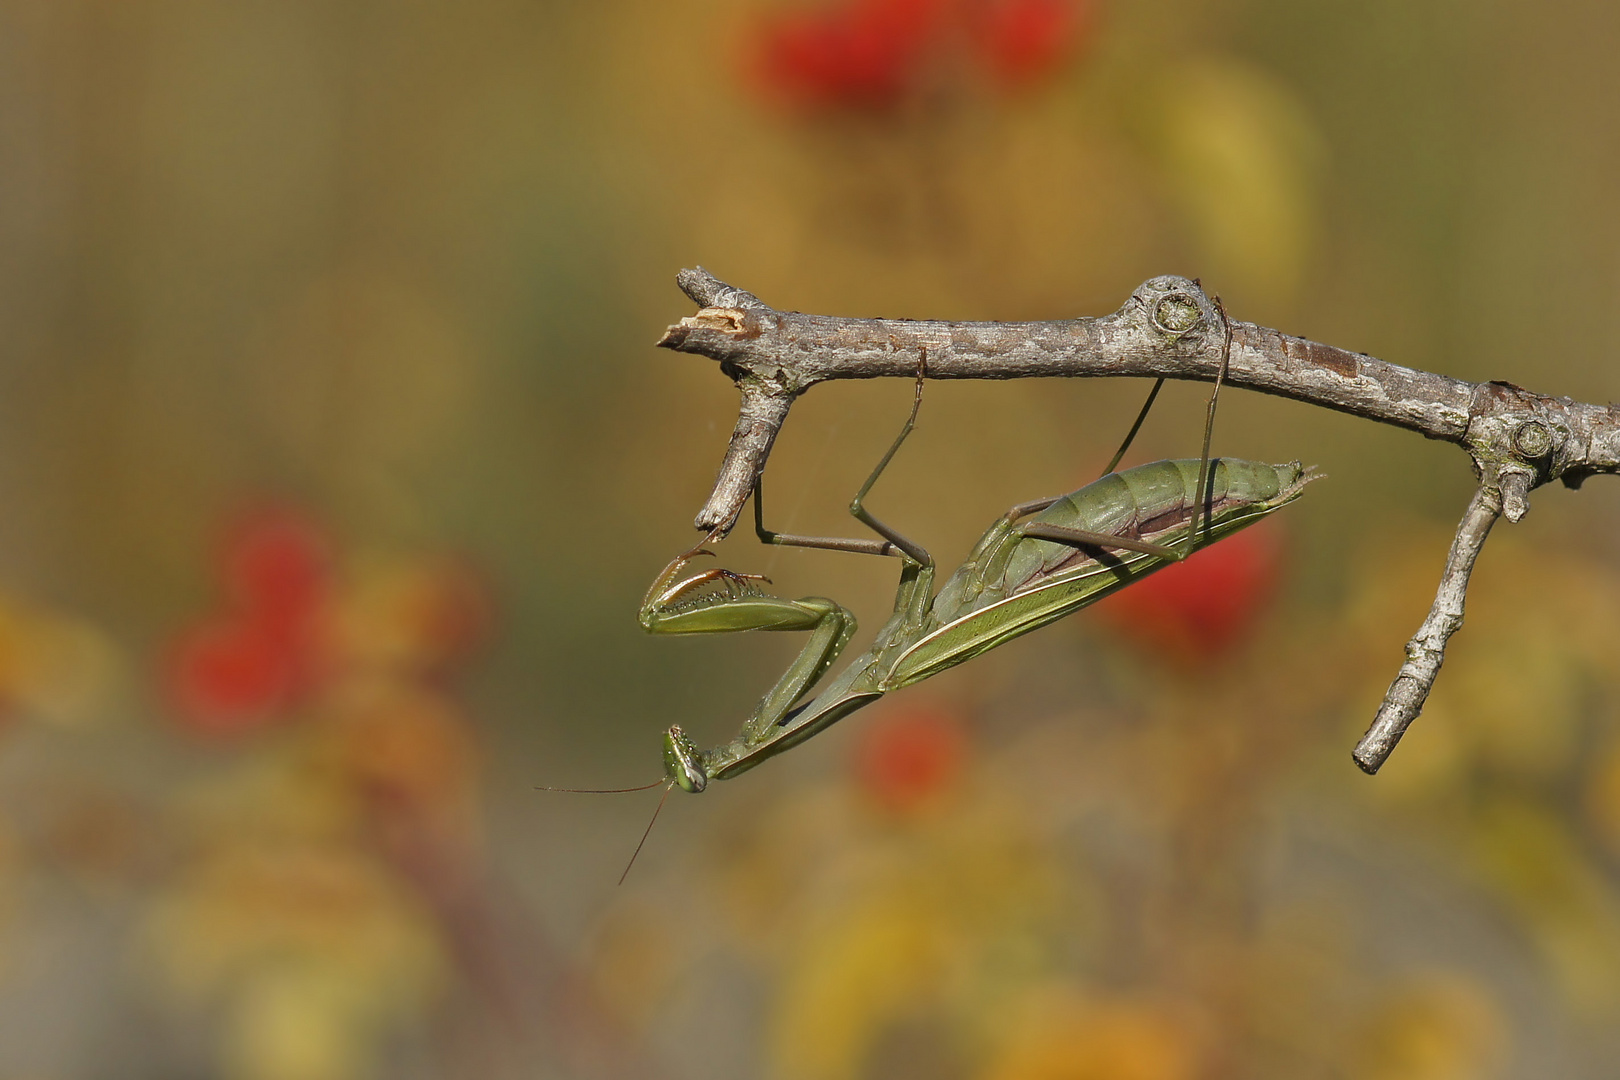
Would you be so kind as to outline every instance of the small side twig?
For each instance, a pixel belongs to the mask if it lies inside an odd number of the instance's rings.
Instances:
[[[1457,529],[1431,611],[1406,646],[1406,659],[1387,692],[1378,713],[1352,754],[1359,768],[1374,775],[1390,755],[1412,721],[1419,715],[1444,661],[1448,639],[1463,625],[1466,590],[1474,563],[1502,509],[1501,493],[1495,488],[1483,483],[1476,491]]]

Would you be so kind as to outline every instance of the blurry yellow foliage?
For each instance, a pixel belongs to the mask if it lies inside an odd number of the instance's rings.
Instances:
[[[1230,292],[1287,297],[1299,285],[1313,233],[1316,175],[1323,152],[1322,142],[1303,107],[1288,88],[1254,67],[1226,57],[1182,57],[1154,70],[1144,123],[1148,150],[1160,164],[1163,183],[1198,237],[1206,279],[1222,281]]]
[[[1569,821],[1550,808],[1502,795],[1481,805],[1469,840],[1474,862],[1520,916],[1527,932],[1542,952],[1572,1004],[1594,1016],[1609,1015],[1620,1003],[1620,899],[1610,874],[1593,860]]]
[[[1607,845],[1613,855],[1620,856],[1620,738],[1616,738],[1602,754],[1592,776],[1586,792],[1585,807],[1600,837]]]
[[[675,981],[682,937],[671,934],[668,913],[649,903],[615,904],[595,927],[586,972],[593,988],[616,1014],[638,1024],[648,1019]]]
[[[224,1074],[245,1080],[342,1080],[371,1074],[373,1029],[382,1018],[376,994],[369,982],[339,968],[306,961],[270,966],[242,986],[237,1005],[230,1013],[225,1040]]]
[[[1422,715],[1368,793],[1399,812],[1404,827],[1422,829],[1452,852],[1515,913],[1574,1006],[1596,1014],[1620,1004],[1620,891],[1585,836],[1586,823],[1571,814],[1567,789],[1587,785],[1585,806],[1600,836],[1613,832],[1612,765],[1603,760],[1590,773],[1581,747],[1595,739],[1609,746],[1619,737],[1620,674],[1612,660],[1620,650],[1620,579],[1610,566],[1572,552],[1537,548],[1504,529],[1494,535],[1470,583],[1467,622],[1450,647],[1445,670]],[[1378,663],[1371,643],[1403,640],[1415,627],[1432,589],[1446,540],[1438,530],[1418,531],[1418,539],[1394,556],[1386,549],[1368,563],[1348,627],[1371,676]],[[1370,707],[1349,722],[1363,724]]]
[[[1182,1014],[1152,1001],[1087,996],[1076,988],[1064,987],[1033,990],[1018,1009],[1006,1040],[983,1075],[984,1080],[1188,1080],[1200,1074],[1197,1033]]]
[[[466,726],[447,699],[409,680],[384,678],[362,667],[324,694],[305,723],[185,796],[181,804],[193,855],[154,906],[147,925],[146,948],[181,1005],[224,1007],[221,1051],[225,1076],[250,1080],[331,1080],[372,1075],[380,1030],[427,1008],[449,976],[444,931],[426,888],[454,888],[477,836],[473,800],[476,763]]]
[[[449,559],[357,559],[360,568],[329,592],[316,591],[318,626],[301,657],[313,674],[301,696],[279,703],[280,713],[235,744],[241,756],[176,795],[174,814],[182,855],[149,911],[143,939],[147,958],[182,1010],[218,1017],[219,1067],[230,1080],[346,1080],[374,1074],[383,1037],[407,1020],[419,1019],[444,988],[455,960],[447,941],[478,914],[477,741],[462,711],[440,680],[482,629],[482,600],[465,572]]]
[[[258,753],[176,792],[174,808],[178,830],[200,858],[210,858],[215,851],[269,844],[340,844],[352,840],[358,827],[355,794],[334,781],[333,767],[322,751],[323,742],[300,731],[259,749]]]
[[[158,904],[151,925],[150,945],[160,953],[174,987],[184,998],[193,999],[235,989],[266,971],[305,966],[339,980],[367,982],[376,1001],[416,1000],[436,979],[441,958],[426,921],[416,904],[381,867],[349,848],[318,844],[266,843],[221,850],[195,866],[178,887]]]
[[[1620,699],[1620,672],[1611,661],[1620,644],[1620,578],[1605,564],[1570,553],[1539,550],[1503,529],[1493,536],[1471,582],[1466,623],[1448,652],[1445,671],[1422,715],[1378,778],[1382,796],[1444,801],[1479,770],[1531,784],[1557,782],[1573,764],[1583,724],[1589,724],[1594,692],[1607,695],[1611,715]],[[1449,537],[1436,527],[1402,527],[1408,543],[1393,553],[1385,546],[1364,561],[1346,623],[1350,648],[1373,688],[1368,696],[1382,694],[1375,676],[1389,665],[1393,642],[1404,641],[1416,628],[1431,597]],[[1363,701],[1345,723],[1363,726],[1371,711]]]
[[[776,1076],[833,1079],[857,1076],[865,1054],[884,1025],[935,1006],[959,942],[939,911],[918,910],[908,899],[896,896],[874,901],[842,920],[834,932],[825,933],[783,982],[771,1040]]]
[[[372,825],[379,828],[429,829],[441,840],[465,851],[479,840],[475,799],[479,759],[460,712],[444,697],[405,681],[360,677],[339,685],[324,706],[326,726],[315,752],[316,760],[343,778],[344,788],[380,811]]]
[[[855,827],[844,839],[850,850],[821,865],[815,881],[799,882],[800,905],[783,913],[784,924],[798,924],[791,952],[785,956],[769,1031],[768,1056],[774,1075],[795,1080],[832,1080],[857,1076],[878,1040],[897,1024],[924,1018],[947,1018],[967,1049],[989,1040],[983,1026],[998,1010],[1010,977],[1016,986],[1022,971],[1042,969],[1041,928],[1073,915],[1060,905],[1054,863],[1044,847],[1031,841],[1030,827],[998,806],[969,797],[924,825],[906,829],[903,839],[882,830],[860,829],[858,816],[844,818]]]
[[[99,714],[120,676],[121,658],[112,641],[90,624],[6,597],[0,597],[0,704],[8,702],[39,718],[62,723],[79,723]]]
[[[366,556],[355,560],[349,583],[335,606],[331,628],[334,663],[349,671],[386,671],[404,675],[433,674],[457,660],[484,630],[488,615],[480,586],[467,568],[452,558]]]
[[[1353,1076],[1358,1080],[1480,1080],[1497,1075],[1506,1055],[1506,1018],[1483,986],[1451,974],[1417,978],[1391,992],[1365,1028],[1358,1043],[1359,1057]]]
[[[417,902],[384,867],[348,845],[246,836],[195,864],[157,904],[147,924],[146,945],[181,1006],[225,1005],[222,1038],[223,1075],[242,1080],[345,1080],[370,1074],[375,1033],[380,1024],[421,1009],[444,980],[446,960],[433,924]]]
[[[736,819],[717,839],[718,844],[711,857],[716,866],[717,894],[728,928],[731,947],[766,958],[776,958],[790,945],[780,929],[809,913],[804,876],[807,865],[834,866],[845,875],[856,853],[845,845],[850,836],[859,832],[854,803],[845,793],[826,785],[776,797],[750,815]]]

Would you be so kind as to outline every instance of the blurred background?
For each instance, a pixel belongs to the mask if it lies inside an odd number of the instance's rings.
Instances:
[[[1539,492],[1524,524],[1500,527],[1480,561],[1464,630],[1425,714],[1376,780],[1348,758],[1427,606],[1473,478],[1457,449],[1321,410],[1235,391],[1222,396],[1217,453],[1318,465],[1330,476],[1278,517],[1104,604],[898,695],[696,801],[676,791],[624,886],[616,885],[659,794],[573,795],[534,789],[641,785],[660,776],[659,731],[678,722],[707,745],[726,740],[803,643],[792,634],[653,640],[634,621],[646,583],[685,547],[735,416],[735,392],[708,360],[654,349],[663,327],[692,312],[673,275],[698,263],[778,307],[834,314],[1009,320],[1106,314],[1153,274],[1199,276],[1237,318],[1469,380],[1496,378],[1593,402],[1620,396],[1608,324],[1620,292],[1620,72],[1611,61],[1620,8],[1602,3],[1021,0],[460,0],[0,0],[0,1079],[453,1077],[1092,1080],[1591,1078],[1612,1076],[1620,1039],[1620,505],[1611,482]],[[1136,412],[1140,382],[930,383],[917,433],[871,497],[872,508],[953,565],[1006,506],[1093,479]],[[769,466],[775,529],[849,535],[843,507],[903,420],[912,388],[901,381],[823,385],[797,405]],[[741,529],[719,555],[787,595],[832,595],[876,627],[893,601],[894,564],[840,553],[765,549]],[[1129,460],[1197,454],[1205,387],[1170,386]]]

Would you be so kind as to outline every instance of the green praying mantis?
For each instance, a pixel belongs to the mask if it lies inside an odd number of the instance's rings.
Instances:
[[[1016,504],[995,522],[936,593],[936,563],[925,549],[876,517],[865,505],[867,496],[915,427],[927,365],[922,354],[910,417],[849,505],[851,515],[877,535],[873,538],[808,537],[766,529],[759,482],[754,489],[755,532],[764,544],[837,550],[897,558],[902,564],[892,614],[865,651],[809,700],[802,701],[842,655],[857,627],[851,612],[823,597],[780,598],[759,588],[765,577],[717,568],[685,573],[719,532],[673,560],[651,585],[639,612],[640,625],[653,634],[711,634],[758,630],[807,632],[808,642],[728,744],[701,750],[678,725],[663,734],[664,778],[650,785],[701,793],[711,782],[736,776],[801,743],[892,691],[920,682],[1089,605],[1257,521],[1297,498],[1317,474],[1296,462],[1280,465],[1210,458],[1210,436],[1228,356],[1224,355],[1208,406],[1201,458],[1157,462],[1113,472],[1145,419],[1164,380],[1157,381],[1126,439],[1100,479],[1070,494]]]

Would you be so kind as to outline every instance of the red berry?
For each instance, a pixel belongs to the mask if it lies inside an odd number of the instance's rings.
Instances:
[[[965,761],[967,745],[963,724],[955,715],[936,709],[920,709],[882,716],[869,725],[856,753],[855,770],[859,786],[883,808],[900,813],[914,812],[934,804],[957,782]]]
[[[938,32],[943,0],[858,0],[842,7],[784,17],[764,29],[758,51],[760,78],[767,88],[795,104],[809,108],[883,111],[897,105],[912,83],[925,47]]]
[[[1276,530],[1261,525],[1236,534],[1121,591],[1098,605],[1098,612],[1135,643],[1181,660],[1206,661],[1224,655],[1248,639],[1275,592],[1282,546]]]
[[[284,508],[256,513],[239,523],[224,552],[222,569],[225,583],[241,610],[274,632],[291,633],[305,626],[326,600],[330,592],[331,562],[329,541],[322,531],[308,519]]]
[[[278,718],[297,680],[298,662],[281,641],[256,623],[245,621],[225,621],[205,625],[182,638],[175,648],[170,675],[171,689],[183,725],[194,733],[217,736],[237,735],[257,729]]]
[[[1089,28],[1092,4],[1088,0],[993,0],[979,16],[980,30],[975,39],[992,74],[1003,87],[1012,88],[1028,85],[1054,72],[1071,59]]]

